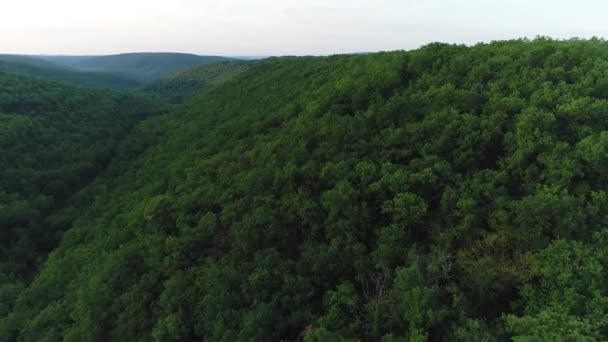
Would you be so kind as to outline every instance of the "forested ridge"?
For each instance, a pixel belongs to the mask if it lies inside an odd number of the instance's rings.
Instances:
[[[107,88],[123,90],[137,88],[143,84],[137,80],[115,72],[90,72],[73,69],[54,64],[38,58],[18,55],[0,55],[0,72],[47,79],[59,81],[78,86],[91,87]]]
[[[190,99],[191,97],[202,94],[208,89],[220,85],[225,82],[243,72],[256,63],[249,61],[226,61],[222,62],[205,64],[187,69],[176,73],[169,76],[147,84],[141,89],[144,93],[166,99],[171,103],[181,103]]]
[[[94,178],[110,161],[119,141],[126,137],[135,123],[156,110],[155,102],[142,97],[91,89],[79,88],[37,78],[29,78],[0,72],[0,197],[0,282],[15,277],[22,279],[34,274],[44,256],[60,239],[62,230],[69,222],[69,214],[65,212],[53,220],[46,219],[75,192]]]
[[[47,61],[63,66],[86,71],[99,71],[122,74],[143,83],[153,81],[179,71],[195,66],[214,63],[231,60],[231,58],[216,56],[204,56],[182,53],[122,53],[124,54],[93,56],[38,56],[38,58]]]
[[[104,171],[53,214],[65,225],[62,239],[31,283],[7,272],[0,281],[0,340],[15,341],[294,341],[503,341],[600,341],[608,338],[608,188],[608,43],[600,39],[557,41],[543,38],[466,46],[435,43],[413,51],[340,56],[271,58],[254,64],[167,112],[144,119],[116,149]],[[1,111],[17,112],[6,104]],[[117,108],[133,108],[127,102]]]

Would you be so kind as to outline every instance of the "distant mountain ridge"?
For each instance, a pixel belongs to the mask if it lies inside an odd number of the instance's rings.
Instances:
[[[235,58],[216,56],[204,56],[182,53],[125,53],[114,55],[97,56],[89,55],[78,56],[56,55],[28,55],[0,54],[0,72],[45,78],[81,86],[120,89],[134,89],[193,67],[220,62],[239,61]]]
[[[77,69],[83,71],[111,72],[120,73],[133,78],[141,82],[147,82],[161,78],[187,68],[199,65],[224,61],[235,60],[232,58],[217,56],[204,56],[182,53],[125,53],[124,54],[97,56],[36,56],[36,58],[62,66]]]
[[[132,89],[140,86],[141,82],[131,77],[113,72],[98,72],[84,71],[59,65],[39,58],[27,56],[15,55],[0,55],[0,72],[26,76],[43,78],[81,86],[120,89]]]

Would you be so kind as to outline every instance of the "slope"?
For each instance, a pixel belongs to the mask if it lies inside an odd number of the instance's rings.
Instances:
[[[145,98],[106,91],[79,88],[40,79],[0,73],[0,175],[0,280],[8,276],[23,279],[29,278],[45,255],[57,242],[66,223],[59,220],[51,222],[46,220],[47,216],[60,207],[70,195],[92,180],[109,162],[119,141],[126,136],[135,123],[151,112],[154,105]]]
[[[198,65],[223,61],[230,60],[229,58],[214,56],[200,56],[191,54],[177,53],[127,53],[123,54],[102,56],[41,56],[40,58],[57,64],[88,71],[103,71],[123,74],[136,79],[142,82],[147,82],[164,77],[183,69]]]
[[[171,112],[142,122],[101,177],[70,201],[78,215],[35,281],[23,290],[4,285],[5,315],[0,322],[1,339],[87,341],[206,340],[221,341],[310,340],[422,341],[427,340],[604,340],[608,325],[608,265],[604,246],[608,239],[608,180],[605,171],[608,152],[608,47],[604,41],[556,41],[540,39],[479,44],[473,47],[432,44],[416,51],[316,58],[283,58],[266,60]]]
[[[117,89],[132,89],[140,86],[140,83],[134,79],[116,73],[100,72],[86,72],[61,66],[32,57],[11,55],[0,55],[0,72],[20,74],[19,75],[40,77],[81,86],[110,88]]]
[[[181,103],[198,94],[204,93],[204,91],[210,87],[218,86],[238,75],[254,65],[254,62],[232,61],[215,63],[198,66],[181,71],[146,85],[143,87],[142,91],[148,94],[169,98],[172,103]]]
[[[4,54],[0,54],[0,60],[4,62],[9,62],[21,64],[43,68],[57,68],[60,66],[53,63],[42,59],[31,56],[21,55]]]

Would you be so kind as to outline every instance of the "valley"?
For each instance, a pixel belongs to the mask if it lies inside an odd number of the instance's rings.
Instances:
[[[168,54],[113,57],[0,57],[0,298],[0,341],[295,341],[472,341],[603,340],[608,326],[608,280],[605,245],[608,234],[608,193],[605,170],[608,145],[608,45],[601,39],[560,40],[543,37],[464,45],[433,43],[414,50],[312,57],[276,57],[249,61],[226,58]]]

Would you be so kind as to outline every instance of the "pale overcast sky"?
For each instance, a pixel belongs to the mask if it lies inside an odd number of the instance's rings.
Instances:
[[[339,0],[0,0],[0,53],[55,54],[103,54],[142,51],[170,51],[220,55],[254,55],[323,54],[404,49],[411,49],[435,41],[471,44],[475,42],[542,35],[548,35],[556,38],[608,36],[608,2],[597,0],[562,1],[556,0]]]

